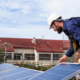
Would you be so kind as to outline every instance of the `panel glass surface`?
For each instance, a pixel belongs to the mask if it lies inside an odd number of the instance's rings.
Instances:
[[[9,75],[2,77],[0,77],[0,80],[4,80],[8,79],[8,78],[12,80],[21,79],[26,77],[27,78],[31,78],[31,76],[36,75],[38,75],[40,73],[42,72],[40,72],[35,70],[27,69],[29,70],[26,69],[25,71],[18,73],[14,73],[16,74]]]
[[[0,73],[0,78],[2,78],[2,77],[15,74],[28,70],[29,69],[21,68],[16,68],[18,69],[11,70],[6,72]]]
[[[66,77],[72,74],[73,73],[74,73],[79,70],[80,70],[80,65],[78,64],[60,64],[48,70],[36,77],[30,80],[61,80]]]
[[[1,65],[0,63],[0,68],[9,67],[7,66],[12,66],[14,65],[3,63]]]
[[[12,69],[17,68],[19,67],[17,66],[11,66],[7,67],[5,66],[4,68],[0,68],[0,72],[1,72]]]

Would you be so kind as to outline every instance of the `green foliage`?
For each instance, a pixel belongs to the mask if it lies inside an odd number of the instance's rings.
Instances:
[[[62,54],[60,54],[59,57],[60,59],[62,56]]]
[[[76,80],[76,77],[72,77],[74,78],[68,79],[71,80]]]
[[[4,57],[3,53],[3,49],[0,45],[0,63],[4,62]]]
[[[15,64],[21,67],[23,67],[33,69],[43,71],[45,71],[51,68],[52,67],[54,67],[50,65],[46,66],[42,66],[34,64],[25,64],[21,63],[19,64]]]
[[[73,57],[68,57],[67,60],[67,62],[72,63],[74,63]]]

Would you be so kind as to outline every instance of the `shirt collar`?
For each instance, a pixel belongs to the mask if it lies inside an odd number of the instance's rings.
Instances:
[[[66,29],[66,23],[67,22],[63,21],[63,31],[67,30]]]

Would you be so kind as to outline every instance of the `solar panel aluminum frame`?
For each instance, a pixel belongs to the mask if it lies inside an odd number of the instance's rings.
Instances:
[[[80,70],[77,71],[70,75],[62,79],[63,80],[68,80],[75,76],[76,75],[80,73]]]
[[[77,70],[77,71],[66,77],[60,80],[68,80],[75,76],[76,75],[80,73],[80,70]],[[73,63],[63,62],[59,64],[55,66],[55,67],[61,64],[80,64],[78,63]],[[35,76],[28,80],[31,80],[35,78],[40,75],[40,74],[36,76]],[[47,71],[47,70],[46,69],[46,71]]]
[[[80,73],[80,70],[77,70],[77,71],[66,77],[61,80],[68,80],[75,76],[76,75]],[[64,62],[60,64],[64,64],[63,63],[65,64],[80,64],[78,63],[67,63]]]
[[[31,78],[29,80],[32,80],[33,78],[36,78],[36,77],[45,72],[43,72]],[[55,67],[61,64],[65,63],[64,62],[59,64],[53,67]],[[45,71],[48,71],[49,69]],[[54,68],[52,67],[52,68]],[[50,68],[51,69],[51,68]]]

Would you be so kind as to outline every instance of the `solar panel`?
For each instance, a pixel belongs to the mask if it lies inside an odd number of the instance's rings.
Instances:
[[[8,71],[14,69],[19,68],[19,66],[9,65],[11,64],[7,64],[3,63],[5,64],[0,64],[0,73]]]
[[[0,68],[7,66],[13,66],[13,65],[5,63],[1,63],[3,64],[0,64]]]
[[[28,80],[34,77],[35,76],[37,75],[30,75],[32,76],[23,77],[25,78],[17,79],[18,80]]]
[[[40,74],[38,73],[42,73],[39,71],[30,69],[22,68],[26,70],[23,71],[23,69],[21,72],[16,71],[16,69],[14,72],[11,71],[8,72],[12,74],[8,75],[2,74],[0,75],[0,80],[12,80],[23,79],[23,80],[27,78],[30,78],[34,76]],[[15,73],[14,74],[15,71],[17,72]],[[3,75],[2,78],[1,75],[2,75]],[[6,72],[6,74],[7,74],[7,73]],[[4,76],[4,75],[5,75],[6,76]]]
[[[0,74],[0,80],[67,80],[80,73],[80,65],[76,63],[72,63],[74,64],[70,63],[62,63],[44,72],[39,71],[25,68],[20,67],[22,68],[20,68],[17,66],[12,65],[3,63],[4,64],[0,64],[0,72],[3,72],[1,73]],[[5,67],[6,66],[8,67]]]
[[[50,69],[39,75],[38,76],[31,79],[29,80],[67,80],[71,78],[80,73],[80,65],[75,63],[76,64],[71,64],[69,63],[65,64],[67,63],[62,63]]]
[[[10,64],[1,64],[0,67],[0,69],[7,67],[14,66]]]
[[[6,76],[18,73],[22,72],[29,69],[24,68],[16,68],[18,69],[11,70],[6,72],[0,73],[0,78]]]
[[[32,78],[37,76],[38,75],[43,74],[41,73],[39,74],[36,75],[36,74],[29,76],[22,78],[16,80],[28,80],[32,79]]]

